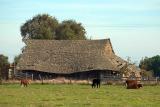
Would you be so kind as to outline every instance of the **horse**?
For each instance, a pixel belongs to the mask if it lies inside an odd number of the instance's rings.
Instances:
[[[97,88],[100,88],[100,79],[93,79],[92,84],[92,88],[95,88],[97,85]]]
[[[143,84],[138,83],[137,80],[126,80],[127,89],[138,89],[144,86],[141,85]]]
[[[28,86],[29,82],[29,80],[25,79],[21,79],[20,81],[20,85],[26,87]]]

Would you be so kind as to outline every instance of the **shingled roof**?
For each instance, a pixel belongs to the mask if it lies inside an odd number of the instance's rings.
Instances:
[[[17,70],[32,70],[45,72],[56,73],[60,73],[67,74],[71,73],[88,71],[93,70],[110,70],[119,71],[120,68],[124,65],[125,61],[120,58],[121,57],[116,56],[114,52],[111,44],[110,39],[105,39],[101,40],[29,40],[26,42],[26,46],[21,57],[17,66]]]

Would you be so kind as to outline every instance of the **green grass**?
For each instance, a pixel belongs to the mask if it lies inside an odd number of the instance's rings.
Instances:
[[[126,87],[120,86],[108,86],[104,85],[99,89],[93,89],[88,85],[55,85],[49,84],[47,85],[33,84],[26,88],[22,87],[21,88],[19,84],[8,84],[4,85],[0,85],[0,107],[160,107],[160,86],[146,86],[141,89],[135,90],[128,90],[124,88]]]

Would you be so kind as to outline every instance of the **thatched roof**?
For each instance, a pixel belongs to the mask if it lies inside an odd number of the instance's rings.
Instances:
[[[26,46],[17,66],[18,71],[19,70],[31,70],[47,72],[56,73],[65,73],[63,74],[71,73],[87,71],[94,70],[110,70],[119,71],[120,68],[124,65],[125,61],[120,58],[121,57],[116,56],[114,52],[111,44],[110,39],[105,39],[103,40],[29,40],[26,42]]]

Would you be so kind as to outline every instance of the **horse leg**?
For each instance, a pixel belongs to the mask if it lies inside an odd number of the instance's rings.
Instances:
[[[92,88],[94,88],[94,84],[92,84]]]
[[[19,86],[23,87],[25,85],[22,84]]]
[[[21,80],[20,86],[23,87],[24,86],[22,81]]]
[[[100,89],[100,83],[98,84],[99,86]]]
[[[95,84],[93,84],[93,88],[95,88]]]
[[[98,83],[96,83],[97,87],[98,89]]]
[[[25,86],[26,84],[26,87],[28,87],[28,83],[26,82]]]

